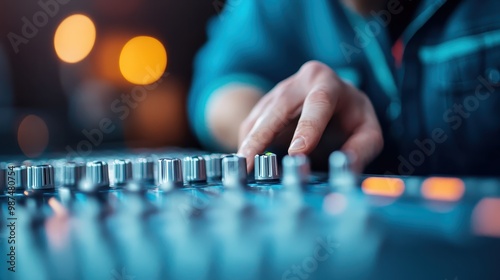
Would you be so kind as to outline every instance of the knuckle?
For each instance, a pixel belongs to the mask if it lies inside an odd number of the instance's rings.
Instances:
[[[317,73],[315,74],[325,71],[333,71],[327,65],[319,61],[314,60],[306,62],[306,63],[301,67],[300,72],[313,73]]]
[[[306,119],[304,120],[299,120],[299,122],[297,128],[297,133],[303,135],[317,135],[321,133],[320,130],[320,120]]]
[[[308,96],[309,101],[314,104],[327,106],[331,106],[333,105],[332,94],[324,87],[320,87],[315,90],[312,91]]]

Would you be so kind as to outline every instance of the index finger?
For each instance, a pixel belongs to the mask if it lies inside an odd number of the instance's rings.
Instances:
[[[262,114],[256,121],[249,133],[244,139],[238,152],[241,155],[247,158],[247,164],[248,162],[247,170],[251,171],[253,167],[253,159],[256,154],[264,152],[267,147],[271,144],[274,139],[290,122],[290,121],[296,117],[297,107],[302,105],[296,101],[291,92],[290,94],[291,98],[276,98],[274,101],[267,105]]]

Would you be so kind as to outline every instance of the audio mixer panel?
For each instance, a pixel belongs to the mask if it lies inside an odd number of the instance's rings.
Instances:
[[[307,156],[287,156],[280,160],[272,153],[259,154],[253,159],[247,159],[234,154],[211,154],[188,150],[152,150],[139,153],[107,152],[84,158],[4,159],[0,166],[0,253],[0,279],[328,279],[500,279],[500,181],[496,178],[476,178],[375,176],[355,174],[349,167],[349,159],[342,151],[330,154],[328,174],[311,172]],[[254,161],[254,172],[247,174],[247,160]]]

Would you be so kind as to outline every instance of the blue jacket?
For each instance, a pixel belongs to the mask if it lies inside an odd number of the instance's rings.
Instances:
[[[404,8],[405,0],[391,0],[386,9],[378,14],[373,13],[368,17],[362,17],[348,10],[337,0],[231,0],[227,5],[224,12],[214,19],[209,26],[209,40],[197,57],[195,65],[195,77],[188,103],[190,120],[196,134],[206,147],[218,149],[206,125],[205,108],[208,98],[220,86],[230,83],[243,83],[255,86],[267,91],[280,81],[295,73],[305,61],[318,60],[327,64],[343,78],[364,91],[372,101],[383,130],[386,146],[380,160],[371,170],[382,173],[417,174],[500,174],[500,2],[493,0],[422,0],[414,18],[401,36],[404,51],[398,63],[392,54],[393,47],[386,28],[391,16]]]

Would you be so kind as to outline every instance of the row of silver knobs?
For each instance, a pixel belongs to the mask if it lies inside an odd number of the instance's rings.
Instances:
[[[204,183],[211,180],[222,180],[223,185],[227,187],[247,184],[246,159],[235,154],[225,155],[213,154],[204,156],[192,156],[186,157],[182,160],[177,158],[164,158],[157,161],[157,168],[155,173],[155,162],[150,158],[140,158],[133,160],[115,160],[110,162],[100,161],[94,161],[86,163],[67,162],[57,167],[60,174],[59,183],[64,186],[75,187],[83,181],[90,190],[115,186],[120,186],[132,181],[150,183],[165,187],[179,187],[185,184],[193,184]],[[26,166],[22,165],[11,168],[15,184],[10,186],[18,190],[44,190],[53,189],[56,184],[54,174],[54,168],[50,165],[38,165]],[[308,158],[302,155],[284,157],[282,162],[283,172],[282,182],[286,186],[299,186],[304,185],[308,182],[310,173],[310,166]],[[337,186],[354,184],[354,176],[350,169],[350,161],[348,155],[342,152],[333,152],[330,157],[330,184]],[[271,153],[255,155],[255,180],[259,182],[273,181],[280,178],[276,155]],[[0,169],[0,179],[4,184],[0,188],[6,188],[6,171],[7,165]]]

